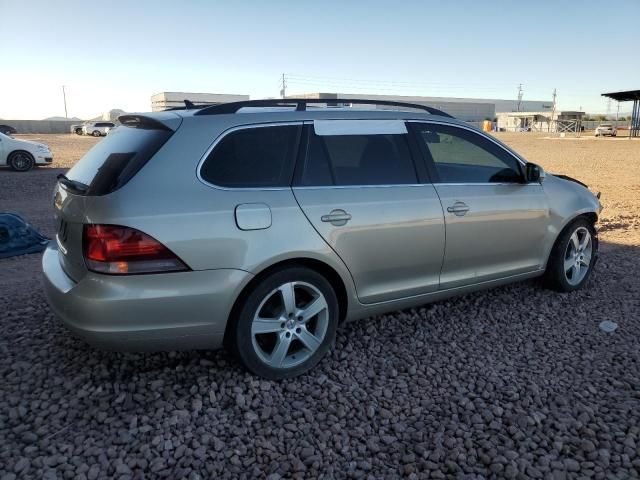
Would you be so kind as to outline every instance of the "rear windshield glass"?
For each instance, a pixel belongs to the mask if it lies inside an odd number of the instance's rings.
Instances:
[[[104,195],[116,190],[128,182],[162,146],[170,137],[173,132],[167,129],[149,128],[139,128],[120,126],[110,132],[105,139],[99,142],[72,168],[65,174],[71,180],[85,185],[89,187],[84,194],[89,195]]]

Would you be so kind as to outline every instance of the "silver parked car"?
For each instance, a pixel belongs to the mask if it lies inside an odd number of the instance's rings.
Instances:
[[[86,154],[56,185],[54,202],[59,231],[43,256],[46,295],[52,308],[69,328],[96,345],[123,350],[228,347],[251,372],[271,379],[295,376],[314,366],[329,351],[341,322],[414,306],[480,289],[540,276],[555,290],[569,292],[585,285],[596,259],[598,243],[594,225],[602,208],[597,197],[577,181],[547,174],[490,136],[431,107],[350,99],[348,103],[382,104],[386,109],[317,108],[314,100],[248,101],[190,110],[121,116],[122,125]]]

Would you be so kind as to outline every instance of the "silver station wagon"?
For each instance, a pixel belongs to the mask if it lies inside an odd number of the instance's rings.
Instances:
[[[46,295],[53,310],[70,329],[93,344],[116,350],[211,349],[227,346],[250,372],[272,379],[295,376],[314,366],[331,349],[340,322],[410,307],[479,289],[540,276],[554,290],[569,292],[586,284],[596,259],[598,243],[594,226],[601,209],[599,199],[577,180],[545,174],[541,167],[528,162],[496,139],[440,111],[420,105],[368,100],[343,100],[358,108],[333,108],[320,105],[326,101],[289,99],[240,102],[179,110],[119,117],[122,125],[90,150],[55,186],[54,201],[58,232],[43,256]]]

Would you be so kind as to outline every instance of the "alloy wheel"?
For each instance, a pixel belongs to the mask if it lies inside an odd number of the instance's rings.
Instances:
[[[23,171],[28,170],[31,166],[31,158],[27,154],[18,152],[18,153],[14,154],[11,160],[11,164],[14,169],[18,171]]]
[[[254,316],[251,326],[252,343],[257,356],[269,367],[281,369],[296,366],[313,356],[325,339],[329,324],[329,308],[325,298],[318,288],[306,282],[288,282],[271,291],[261,302]]]
[[[591,264],[591,259],[593,251],[593,241],[590,233],[588,229],[584,227],[579,227],[574,231],[569,240],[564,257],[564,266],[565,278],[570,285],[574,286],[580,283],[586,276]]]

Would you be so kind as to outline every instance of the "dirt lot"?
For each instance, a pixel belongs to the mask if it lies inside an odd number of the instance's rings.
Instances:
[[[589,136],[560,138],[528,133],[500,133],[495,135],[524,156],[527,160],[540,164],[549,172],[568,175],[578,179],[587,184],[593,192],[602,192],[601,201],[605,208],[600,219],[600,228],[603,240],[611,243],[640,246],[640,139],[618,138],[596,138]]]
[[[576,177],[602,193],[601,258],[586,288],[571,294],[551,293],[534,280],[345,325],[340,329],[335,349],[315,370],[293,381],[263,382],[242,371],[226,352],[175,352],[151,354],[120,354],[96,351],[68,333],[50,313],[40,289],[39,257],[34,255],[0,261],[0,478],[189,478],[425,478],[637,478],[640,474],[640,247],[640,141],[624,139],[547,139],[532,133],[504,133],[497,136],[548,171]],[[22,175],[0,169],[0,210],[20,213],[46,234],[51,235],[51,191],[60,167],[69,167],[96,139],[71,135],[31,136],[51,145],[57,164]],[[604,320],[616,321],[620,327],[614,333],[603,333],[597,326]]]

